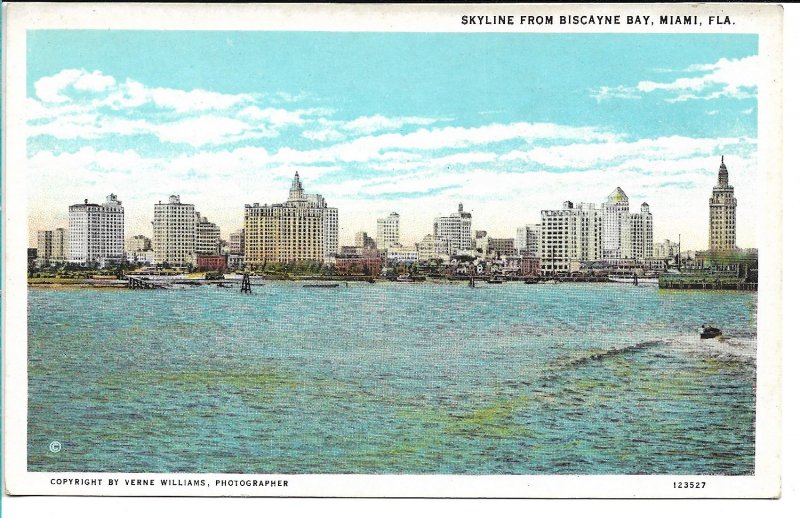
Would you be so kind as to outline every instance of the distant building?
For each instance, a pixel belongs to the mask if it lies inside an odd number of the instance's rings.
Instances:
[[[473,248],[471,231],[472,223],[472,214],[463,211],[463,204],[458,204],[458,212],[451,214],[450,216],[438,217],[434,219],[433,234],[435,237],[447,240],[448,244],[448,253],[452,255],[458,251],[469,250]]]
[[[230,255],[230,246],[228,241],[221,238],[218,242],[218,246],[219,254],[222,255]]]
[[[338,274],[351,274],[376,276],[380,274],[384,263],[380,257],[357,257],[335,256],[335,268]]]
[[[391,247],[387,250],[386,257],[387,263],[416,263],[419,259],[419,253],[416,247]]]
[[[537,276],[541,274],[541,262],[540,258],[531,256],[523,256],[520,260],[520,276]]]
[[[124,255],[124,209],[121,203],[113,193],[106,197],[106,202],[101,204],[88,203],[88,199],[82,204],[74,204],[69,207],[69,223],[68,238],[69,246],[68,261],[73,264],[84,265],[96,264],[102,267],[123,261]]]
[[[269,262],[322,261],[326,257],[333,257],[338,249],[338,209],[328,207],[322,195],[306,195],[299,178],[299,174],[295,173],[288,199],[285,203],[270,205],[245,205],[245,265],[251,267],[258,267]]]
[[[607,259],[641,259],[652,256],[652,241],[653,231],[652,216],[647,203],[643,203],[638,214],[630,213],[628,197],[621,188],[617,187],[609,196],[606,202],[602,206],[603,213],[602,230],[602,258]]]
[[[574,204],[568,200],[562,204],[562,210],[542,210],[541,243],[540,247],[541,259],[541,270],[546,273],[551,273],[575,271],[580,267],[581,262],[597,260],[601,258],[602,250],[603,212],[596,208],[594,204],[584,203]]]
[[[632,258],[637,259],[642,259],[651,258],[653,254],[653,228],[652,215],[649,209],[649,204],[643,202],[640,207],[640,213],[631,213],[631,242]]]
[[[539,246],[541,239],[541,223],[537,224],[530,224],[517,228],[517,233],[514,245],[518,253],[523,256],[539,257]]]
[[[52,260],[56,262],[65,262],[68,260],[69,252],[69,239],[68,230],[61,228],[57,228],[53,231],[52,248]]]
[[[138,250],[134,251],[125,251],[126,262],[130,264],[151,265],[155,265],[155,255],[153,250]]]
[[[488,240],[488,252],[495,257],[508,256],[514,255],[515,249],[514,238],[489,238]]]
[[[195,264],[195,249],[198,229],[197,214],[193,204],[181,203],[179,195],[170,195],[168,203],[162,204],[160,200],[154,207],[153,232],[152,244],[156,263],[160,265],[165,263],[171,266],[190,265]]]
[[[417,247],[418,251],[418,259],[421,261],[429,261],[433,259],[440,259],[444,260],[448,259],[449,251],[449,241],[446,239],[441,237],[437,237],[432,234],[427,234],[420,242]]]
[[[734,187],[728,183],[728,171],[725,165],[723,156],[719,169],[717,185],[713,187],[712,195],[709,201],[709,250],[715,251],[736,250],[736,211],[737,201],[734,195]]]
[[[53,253],[52,250],[53,232],[50,230],[39,230],[37,233],[37,264],[40,266],[46,266],[50,261]]]
[[[197,262],[197,269],[200,271],[225,271],[228,267],[228,257],[224,255],[198,255],[196,260]]]
[[[240,254],[229,254],[228,257],[228,266],[227,264],[229,270],[237,270],[242,268],[244,263],[244,256]]]
[[[379,218],[377,221],[377,233],[376,242],[378,250],[386,250],[392,247],[398,246],[400,242],[399,233],[399,221],[400,217],[398,213],[392,211],[387,218]]]
[[[679,244],[666,239],[662,242],[656,243],[653,244],[653,250],[652,257],[658,259],[672,259],[676,257],[679,252]]]
[[[366,249],[377,249],[378,247],[376,242],[373,238],[369,237],[366,232],[360,231],[355,234],[355,247]]]
[[[52,263],[59,263],[68,261],[69,249],[68,231],[63,228],[58,228],[54,230],[42,230],[37,232],[37,263],[41,266],[45,266]]]
[[[129,238],[125,240],[125,248],[126,252],[133,252],[151,250],[152,248],[152,243],[151,239],[143,235],[136,235]]]
[[[205,217],[200,217],[198,212],[197,219],[198,217],[195,250],[196,255],[215,255],[220,253],[220,230],[218,226],[210,221]]]
[[[241,229],[229,235],[229,249],[231,255],[244,255],[244,231],[245,230]]]

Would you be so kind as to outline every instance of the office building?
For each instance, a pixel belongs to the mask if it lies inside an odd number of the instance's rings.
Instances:
[[[458,211],[448,216],[438,217],[434,219],[433,234],[436,238],[440,238],[446,240],[448,244],[448,253],[452,255],[461,250],[469,250],[473,248],[471,231],[472,225],[472,213],[464,212],[462,203],[458,204]]]
[[[152,245],[156,264],[166,264],[170,266],[194,265],[196,260],[195,248],[196,244],[198,227],[198,220],[194,204],[181,203],[179,195],[170,195],[168,203],[159,202],[154,206],[153,233]]]
[[[378,250],[386,250],[391,247],[395,247],[399,245],[400,241],[399,236],[399,214],[395,212],[391,212],[387,218],[379,218],[377,221],[377,233],[376,242]]]
[[[124,258],[124,209],[121,203],[114,194],[109,194],[103,204],[89,203],[87,198],[82,204],[74,204],[69,207],[69,219],[68,240],[69,244],[68,261],[73,264],[82,265],[96,265],[104,267],[110,264],[120,263]]]
[[[726,251],[736,249],[736,211],[737,201],[734,195],[734,188],[729,183],[728,171],[723,157],[719,168],[717,185],[713,187],[712,195],[709,201],[709,251]]]
[[[298,173],[295,173],[287,202],[271,205],[251,204],[245,205],[244,229],[245,265],[249,267],[259,267],[272,262],[286,263],[298,261],[322,261],[326,257],[334,257],[338,248],[338,209],[329,206],[321,195],[305,195]]]
[[[542,216],[540,252],[541,256],[541,270],[548,274],[578,270],[582,262],[598,260],[602,257],[603,212],[597,209],[594,204],[584,203],[574,204],[569,201],[565,201],[560,210],[542,210]]]

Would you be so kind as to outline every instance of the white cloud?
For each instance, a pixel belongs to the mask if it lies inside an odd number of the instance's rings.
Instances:
[[[371,116],[363,116],[351,121],[345,123],[341,126],[345,130],[365,134],[371,134],[380,131],[390,129],[396,129],[408,125],[416,125],[420,126],[427,125],[437,122],[438,119],[421,117],[395,117],[391,118],[380,115],[373,115]]]
[[[324,142],[344,140],[345,136],[337,130],[328,128],[318,130],[307,130],[302,133],[303,137],[309,140]]]
[[[255,106],[248,106],[239,112],[239,115],[250,119],[267,121],[272,125],[276,127],[281,127],[289,125],[302,125],[306,122],[302,117],[306,112],[302,110],[291,111],[269,107],[262,109]]]
[[[247,138],[257,137],[260,133],[250,125],[236,119],[225,117],[206,115],[200,117],[185,119],[176,122],[157,125],[152,127],[152,130],[162,142],[179,143],[185,143],[197,147],[209,144],[220,144],[238,141]]]
[[[128,79],[124,83],[120,84],[117,89],[105,98],[98,101],[98,106],[108,106],[117,109],[126,109],[139,107],[144,105],[151,101],[151,97],[149,89],[140,82]]]
[[[326,148],[303,151],[284,148],[277,153],[280,159],[288,162],[303,163],[332,162],[337,161],[352,162],[385,161],[389,150],[409,150],[430,151],[483,145],[516,140],[528,142],[560,140],[603,141],[614,139],[615,135],[589,127],[576,127],[564,126],[548,123],[519,123],[497,124],[468,128],[463,127],[421,128],[409,134],[390,133],[373,136],[367,136]]]
[[[92,72],[74,69],[65,69],[51,76],[41,78],[34,83],[34,88],[37,98],[42,102],[56,104],[70,102],[77,104],[87,104],[94,107],[109,106],[120,108],[138,107],[150,103],[159,108],[172,110],[178,113],[226,110],[240,104],[255,102],[254,96],[247,94],[226,94],[199,89],[194,89],[189,91],[170,88],[150,88],[137,81],[128,79],[121,84],[113,77],[96,70]],[[77,93],[95,96],[88,100]]]
[[[632,87],[618,86],[614,87],[606,86],[602,86],[591,91],[590,96],[595,99],[598,103],[604,101],[615,98],[624,99],[638,99],[642,97],[637,92],[636,88]]]
[[[49,103],[61,103],[69,101],[70,98],[62,93],[67,87],[79,79],[86,72],[81,70],[71,69],[65,69],[54,75],[41,78],[34,83],[34,90],[38,98],[42,101]]]
[[[167,88],[152,88],[149,92],[154,103],[160,107],[170,108],[180,113],[214,110],[224,110],[241,103],[254,101],[252,96],[246,94],[230,95],[198,89],[189,91]]]
[[[712,64],[698,64],[688,67],[683,73],[691,73],[695,75],[679,77],[667,82],[660,82],[644,79],[634,86],[600,86],[589,94],[599,102],[614,98],[640,98],[642,93],[665,92],[673,95],[666,102],[681,102],[694,99],[713,99],[727,97],[740,99],[754,97],[760,72],[760,61],[758,56],[749,56],[739,59],[731,59],[723,58]]]
[[[102,92],[112,87],[116,84],[116,80],[112,77],[103,74],[99,71],[96,70],[90,74],[82,73],[72,84],[75,89],[85,91]]]
[[[641,139],[637,141],[611,141],[599,143],[575,143],[545,147],[537,147],[527,150],[515,150],[498,157],[502,161],[521,161],[536,164],[540,167],[551,167],[561,169],[584,169],[603,165],[607,167],[618,164],[625,159],[640,159],[657,161],[666,160],[673,161],[679,158],[713,155],[724,146],[737,145],[754,146],[754,139],[726,138],[694,138],[679,136],[670,136],[653,139]]]

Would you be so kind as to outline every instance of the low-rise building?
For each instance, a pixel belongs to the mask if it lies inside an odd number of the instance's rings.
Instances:
[[[419,255],[418,250],[414,247],[391,247],[387,250],[386,257],[387,263],[404,263],[408,264],[417,262],[419,259]]]
[[[449,243],[447,239],[442,237],[438,237],[432,234],[427,234],[420,242],[417,246],[418,254],[418,261],[447,260],[449,256]]]
[[[126,258],[126,262],[130,264],[151,265],[155,265],[155,252],[152,250],[137,250],[133,251],[126,251],[125,254]]]
[[[530,277],[537,276],[541,274],[541,262],[540,258],[536,257],[528,256],[522,256],[520,260],[520,275],[524,277]]]
[[[243,268],[244,262],[244,254],[229,254],[228,257],[228,262],[227,266],[229,270],[238,270]]]
[[[376,276],[379,275],[383,266],[383,260],[379,257],[345,256],[335,256],[335,267],[338,274],[347,275],[347,274],[366,275]]]
[[[200,271],[225,271],[228,266],[228,257],[224,255],[197,255],[197,269]]]
[[[514,256],[515,248],[514,238],[489,238],[488,240],[488,254],[495,258],[498,258],[504,256]]]

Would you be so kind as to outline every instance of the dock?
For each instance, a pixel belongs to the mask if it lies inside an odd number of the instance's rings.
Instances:
[[[748,291],[758,291],[758,283],[732,275],[720,275],[691,273],[693,274],[677,274],[661,275],[659,278],[659,288],[664,289],[684,289],[707,290],[725,290]]]

